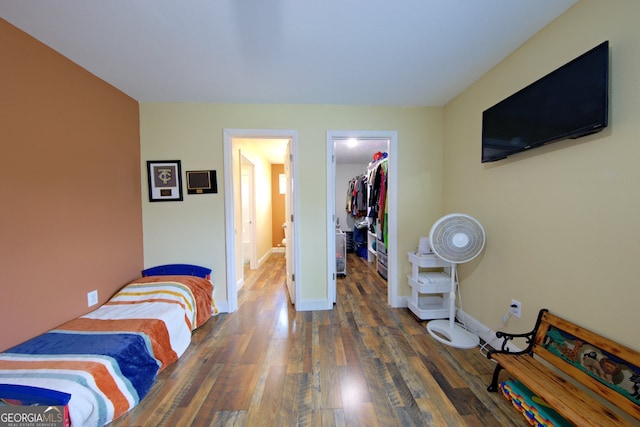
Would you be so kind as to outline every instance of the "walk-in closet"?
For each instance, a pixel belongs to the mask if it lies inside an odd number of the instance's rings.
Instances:
[[[372,268],[376,270],[386,281],[388,268],[387,260],[388,238],[387,180],[388,176],[388,140],[360,140],[358,141],[342,141],[336,143],[336,237],[336,270],[338,276],[347,274],[347,253],[352,253],[367,260]]]

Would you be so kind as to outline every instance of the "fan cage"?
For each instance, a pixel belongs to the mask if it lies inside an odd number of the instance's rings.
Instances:
[[[485,234],[482,225],[474,218],[468,215],[462,214],[451,214],[441,218],[432,226],[430,234],[430,241],[431,247],[435,254],[446,261],[454,263],[462,263],[470,261],[479,255],[484,248],[485,240]]]

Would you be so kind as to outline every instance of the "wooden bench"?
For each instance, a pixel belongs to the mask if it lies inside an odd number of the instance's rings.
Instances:
[[[497,331],[496,336],[503,339],[501,349],[488,351],[487,357],[497,362],[488,392],[498,392],[498,376],[503,369],[542,399],[567,420],[578,426],[593,426],[640,425],[640,352],[619,344],[552,314],[543,308],[539,313],[534,330],[525,334],[510,334]],[[514,338],[524,338],[528,346],[522,351],[515,352],[507,349]],[[604,403],[608,402],[630,416],[626,418]],[[582,386],[596,394],[588,393]]]

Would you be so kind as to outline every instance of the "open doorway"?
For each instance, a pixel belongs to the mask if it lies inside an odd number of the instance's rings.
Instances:
[[[362,170],[365,174],[369,162],[373,161],[373,155],[383,147],[387,147],[387,156],[385,160],[387,164],[386,217],[384,227],[384,238],[380,239],[385,246],[386,251],[384,268],[387,281],[387,302],[394,307],[399,307],[397,275],[397,131],[327,131],[327,218],[328,276],[329,280],[328,289],[329,299],[335,303],[337,294],[336,288],[337,284],[336,257],[336,232],[338,228],[351,227],[349,223],[339,219],[338,210],[345,210],[345,204],[338,201],[340,197],[346,197],[346,193],[336,194],[336,169],[338,148],[344,147],[351,141],[371,141],[370,150],[365,150],[371,158],[362,158]],[[370,248],[370,242],[366,241],[365,252]],[[373,234],[379,236],[382,230],[375,230]],[[365,236],[372,233],[365,232]]]
[[[257,224],[267,218],[271,222],[271,210],[266,214],[260,211],[262,204],[261,198],[272,189],[257,188],[266,181],[271,181],[271,177],[263,179],[256,176],[264,172],[266,163],[283,163],[285,172],[284,184],[288,203],[286,207],[287,231],[286,257],[287,271],[287,284],[292,302],[296,302],[297,291],[294,273],[297,269],[296,242],[296,225],[294,221],[297,205],[294,192],[296,177],[296,164],[295,148],[297,144],[297,131],[287,130],[225,129],[223,133],[224,145],[225,209],[226,234],[225,239],[227,251],[226,263],[228,312],[237,310],[237,292],[242,283],[246,245],[252,240],[245,234],[245,229],[271,230],[271,225]],[[253,185],[254,205],[256,211],[253,215],[252,223],[248,224],[243,218],[252,217],[243,204],[250,205],[249,197],[243,197],[243,192],[251,194],[250,186]],[[252,246],[260,245],[266,240],[271,247],[271,235],[266,239],[262,239],[254,233]],[[267,253],[271,248],[260,247],[256,252],[257,263],[251,268],[257,268],[261,255]],[[273,160],[274,153],[269,153],[267,148],[274,148],[278,143],[281,150],[279,160]],[[253,163],[253,170],[249,169],[249,163]]]

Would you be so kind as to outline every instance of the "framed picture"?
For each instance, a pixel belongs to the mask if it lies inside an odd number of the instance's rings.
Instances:
[[[181,164],[180,160],[169,160],[167,161],[147,161],[147,167],[149,191],[149,202],[166,201],[183,201],[181,174]]]
[[[204,194],[217,193],[217,179],[215,170],[203,170],[199,171],[186,171],[187,189],[187,194]]]

